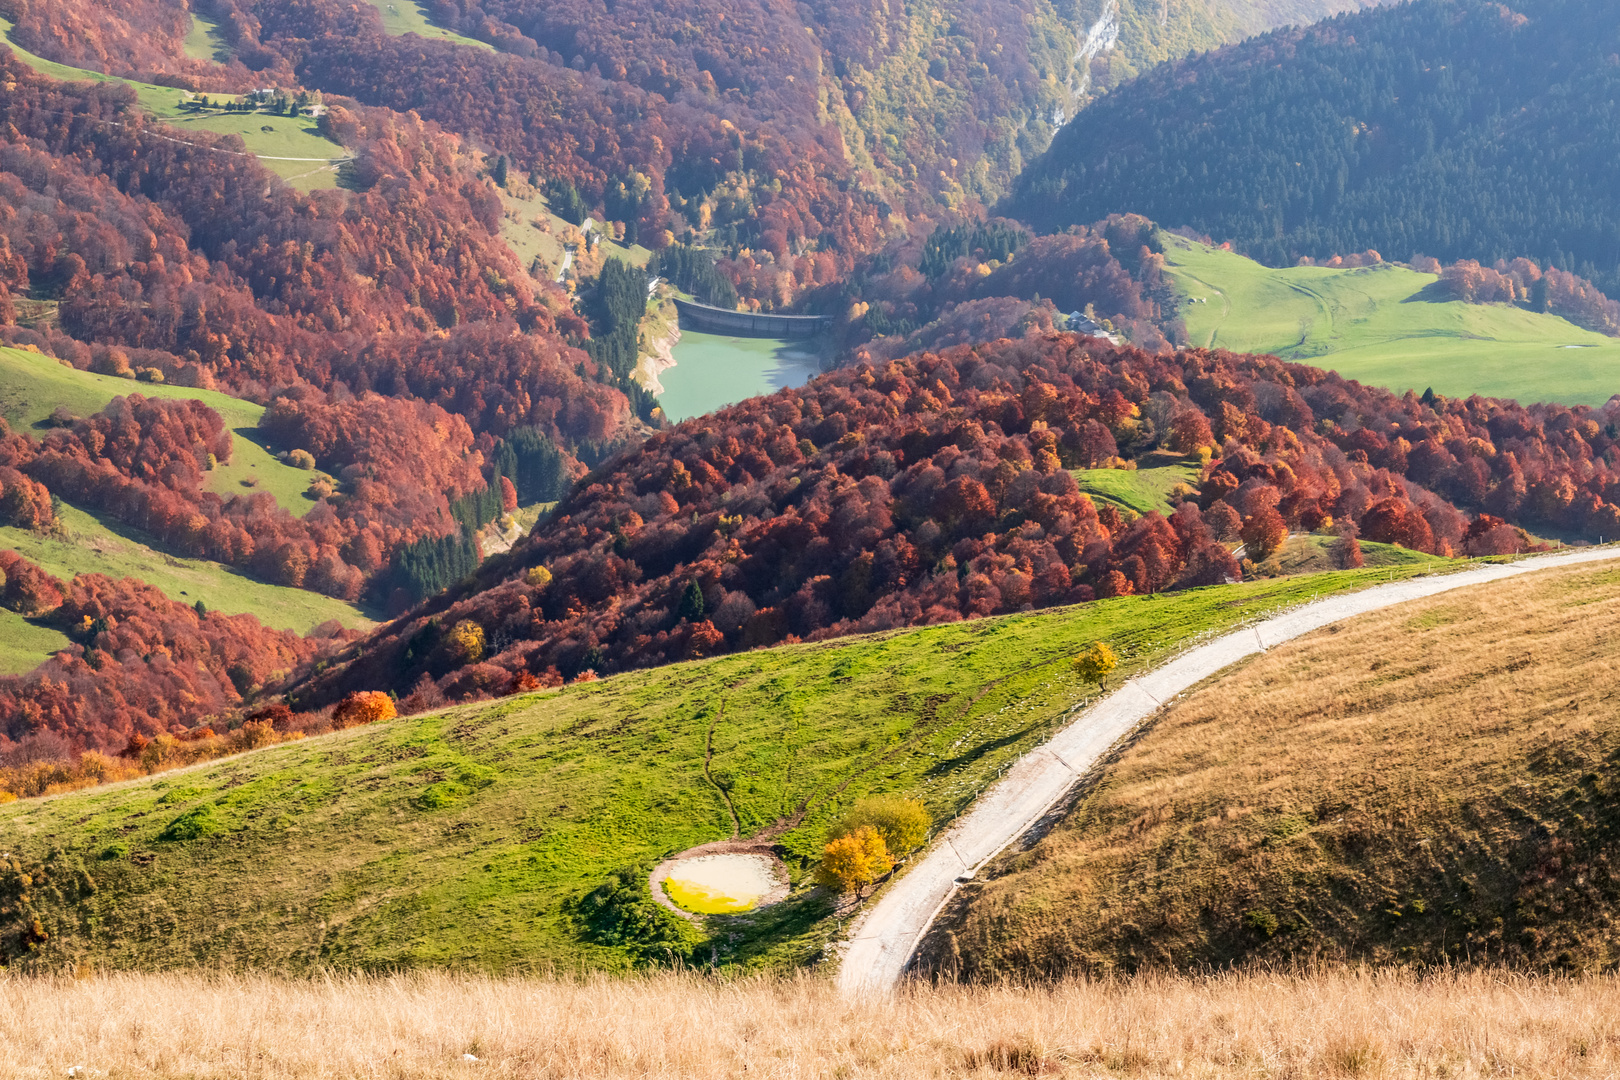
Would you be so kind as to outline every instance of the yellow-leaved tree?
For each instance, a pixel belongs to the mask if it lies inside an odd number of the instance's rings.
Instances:
[[[452,627],[448,636],[448,646],[453,656],[465,663],[476,663],[484,657],[485,635],[483,627],[478,623],[471,620],[461,620]]]
[[[817,874],[818,881],[843,893],[859,892],[893,867],[893,862],[882,837],[876,829],[868,825],[859,828],[848,835],[830,841],[826,846]]]
[[[1105,643],[1098,641],[1074,659],[1073,667],[1077,675],[1085,681],[1098,683],[1100,687],[1106,688],[1106,678],[1117,666],[1117,658],[1113,650]]]
[[[852,807],[828,833],[829,840],[838,839],[852,834],[862,827],[870,826],[882,837],[889,855],[896,859],[902,858],[918,848],[926,841],[931,821],[921,801],[890,795],[879,795],[864,798],[856,802]]]

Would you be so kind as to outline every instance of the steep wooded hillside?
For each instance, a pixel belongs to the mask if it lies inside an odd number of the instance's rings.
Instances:
[[[1420,0],[1335,18],[1307,29],[1281,31],[1156,69],[1084,109],[1020,179],[1006,211],[1048,230],[1090,221],[1110,212],[1140,212],[1169,227],[1190,226],[1274,265],[1371,249],[1401,260],[1420,252],[1449,261],[1530,258],[1591,279],[1611,294],[1620,282],[1620,195],[1608,178],[1609,164],[1620,157],[1620,28],[1604,0],[1550,0],[1518,10],[1485,0]]]
[[[1219,582],[1242,572],[1229,551],[1241,539],[1255,562],[1275,552],[1290,530],[1338,532],[1339,565],[1359,565],[1355,537],[1438,553],[1498,554],[1523,549],[1525,537],[1504,521],[1573,530],[1571,535],[1620,536],[1620,428],[1615,411],[1393,395],[1311,368],[1199,349],[1158,356],[1073,335],[1037,335],[846,369],[663,431],[585,478],[524,545],[390,626],[295,692],[298,708],[320,707],[351,691],[385,689],[421,695],[411,707],[506,692],[526,679],[560,680],[754,647]],[[1080,469],[1183,465],[1168,497],[1174,512],[1136,517],[1079,491]]]
[[[1274,649],[1167,709],[1094,775],[1061,825],[1027,851],[1010,856],[947,913],[928,950],[928,964],[943,975],[988,980],[1315,959],[1431,965],[1472,963],[1567,971],[1613,969],[1620,951],[1615,917],[1620,895],[1620,788],[1612,771],[1620,734],[1611,700],[1617,683],[1620,580],[1614,570],[1573,568],[1470,589],[1356,619]]]

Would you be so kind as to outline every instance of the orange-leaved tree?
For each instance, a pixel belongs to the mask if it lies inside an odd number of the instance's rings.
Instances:
[[[865,825],[846,836],[832,840],[827,845],[816,877],[822,884],[836,888],[842,893],[859,892],[893,867],[893,862],[881,834],[870,825]]]
[[[340,702],[333,714],[333,727],[348,728],[393,719],[396,715],[396,708],[393,699],[386,693],[378,691],[359,691],[349,695]]]

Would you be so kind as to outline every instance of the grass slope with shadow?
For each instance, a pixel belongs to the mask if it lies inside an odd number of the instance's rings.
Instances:
[[[149,398],[197,399],[220,415],[233,434],[231,459],[210,471],[204,487],[224,498],[259,491],[270,493],[281,507],[301,518],[316,505],[305,493],[317,473],[288,466],[271,454],[257,429],[264,407],[220,392],[163,384],[152,384],[81,371],[39,353],[0,347],[0,414],[15,430],[26,431],[38,439],[44,434],[44,424],[57,407],[64,406],[75,415],[85,417],[100,411],[115,397],[137,393]]]
[[[1620,571],[1577,566],[1417,601],[1333,626],[1273,649],[1172,704],[1091,777],[1059,825],[1029,848],[1005,856],[946,912],[926,947],[926,965],[941,975],[995,981],[1175,968],[1200,970],[1249,960],[1274,965],[1313,961],[1504,965],[1538,970],[1613,969],[1620,957],[1620,780],[1620,722],[1612,703],[1620,677]]]
[[[144,533],[109,518],[59,502],[60,528],[44,535],[13,527],[0,527],[0,548],[14,550],[65,582],[82,573],[102,573],[114,579],[133,577],[157,588],[170,598],[190,605],[201,599],[209,609],[227,614],[252,613],[266,626],[289,629],[301,634],[322,623],[335,619],[347,628],[368,629],[374,624],[357,605],[306,590],[269,584],[212,561],[172,556],[155,547],[156,541]]]
[[[1169,275],[1185,301],[1181,309],[1192,344],[1246,353],[1264,353],[1334,371],[1344,376],[1399,392],[1429,388],[1449,397],[1465,397],[1475,393],[1520,401],[1601,405],[1620,387],[1620,341],[1579,327],[1560,317],[1504,304],[1476,305],[1431,298],[1437,277],[1389,264],[1364,268],[1294,267],[1274,270],[1239,254],[1164,234]]]
[[[272,969],[453,967],[489,971],[630,967],[642,950],[623,934],[636,912],[616,921],[618,937],[588,933],[576,918],[582,899],[621,873],[733,833],[732,804],[746,838],[772,825],[795,887],[788,901],[757,912],[708,920],[708,940],[690,953],[697,962],[781,968],[812,962],[836,928],[829,903],[807,880],[829,824],[855,798],[879,792],[918,796],[941,826],[1096,691],[1078,682],[1068,661],[1092,640],[1107,639],[1121,655],[1120,679],[1155,664],[1191,642],[1317,595],[1383,581],[1388,571],[1374,570],[1208,588],[814,644],[799,644],[665,667],[314,738],[156,778],[0,807],[0,832],[20,869],[42,885],[0,917],[0,946],[43,967],[178,968],[221,963]],[[32,949],[17,946],[36,917],[49,938]]]
[[[496,51],[488,43],[456,33],[433,23],[423,5],[414,0],[370,0],[371,5],[377,9],[381,17],[384,32],[391,36],[414,34],[426,39],[441,40],[454,44],[491,51]]]

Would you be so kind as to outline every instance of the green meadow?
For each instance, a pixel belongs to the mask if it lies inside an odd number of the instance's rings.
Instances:
[[[53,628],[39,624],[9,610],[0,609],[0,675],[18,674],[31,670],[51,654],[69,646],[72,642],[64,634]]]
[[[312,118],[252,113],[194,113],[181,107],[192,97],[187,91],[114,77],[49,61],[8,41],[13,23],[0,17],[0,38],[26,63],[41,74],[64,81],[118,82],[133,87],[142,110],[172,127],[241,136],[247,152],[259,157],[266,168],[303,190],[337,186],[336,162],[348,156],[344,148],[320,135]],[[193,31],[187,42],[188,53],[218,33],[194,19]],[[198,39],[197,26],[203,27],[203,39]]]
[[[54,967],[175,968],[221,964],[282,970],[392,970],[432,966],[496,972],[625,969],[633,951],[583,932],[569,905],[616,874],[733,833],[733,814],[745,837],[773,825],[796,888],[786,902],[754,913],[709,917],[701,957],[728,966],[786,968],[814,961],[835,927],[830,903],[807,882],[829,825],[854,799],[877,792],[921,798],[937,826],[944,826],[1004,770],[1098,692],[1075,677],[1069,659],[1094,640],[1107,640],[1122,657],[1113,685],[1198,640],[1310,598],[1421,571],[1400,567],[1214,587],[821,643],[799,644],[687,663],[335,733],[136,782],[0,807],[0,833],[24,871],[49,880],[31,908],[51,937],[40,961]]]
[[[1235,253],[1166,234],[1168,271],[1180,293],[1189,300],[1182,308],[1192,345],[1269,354],[1335,371],[1348,378],[1400,392],[1429,388],[1448,396],[1488,395],[1518,400],[1600,405],[1620,389],[1620,341],[1583,329],[1562,318],[1503,304],[1475,305],[1433,299],[1435,276],[1392,265],[1352,269],[1313,267],[1271,269]]]
[[[278,460],[262,441],[257,427],[264,407],[220,392],[163,384],[152,384],[78,370],[47,356],[17,349],[0,348],[0,414],[14,429],[27,431],[37,438],[44,436],[43,424],[59,405],[84,418],[102,410],[115,397],[139,393],[148,398],[197,399],[217,412],[234,435],[231,459],[210,471],[204,487],[224,497],[260,491],[270,493],[283,508],[302,518],[316,503],[303,493],[320,473],[293,468]]]
[[[381,15],[384,32],[395,37],[413,33],[426,39],[442,40],[461,45],[494,51],[488,43],[473,39],[433,24],[422,6],[414,0],[369,0]]]
[[[232,51],[218,22],[204,13],[193,10],[191,14],[191,26],[183,45],[185,54],[190,58],[219,62],[228,61]]]
[[[1132,470],[1110,469],[1093,469],[1073,470],[1072,474],[1080,488],[1095,500],[1129,510],[1138,515],[1156,511],[1167,516],[1172,512],[1170,494],[1177,486],[1186,485],[1196,487],[1201,471],[1197,465],[1179,461],[1175,463]]]
[[[115,579],[134,577],[156,588],[172,599],[189,604],[202,600],[208,608],[230,614],[253,613],[264,625],[305,633],[315,626],[334,619],[349,628],[366,629],[374,623],[354,604],[306,590],[264,583],[225,565],[206,560],[177,557],[163,552],[150,536],[110,518],[59,502],[59,528],[43,535],[10,526],[0,527],[0,549],[14,550],[64,581],[83,573],[100,573]]]

